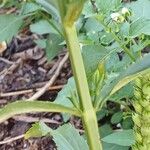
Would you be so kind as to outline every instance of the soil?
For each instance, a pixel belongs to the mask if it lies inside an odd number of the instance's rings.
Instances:
[[[38,37],[34,35],[20,35],[12,40],[12,41],[4,52],[0,54],[1,55],[0,60],[0,93],[5,93],[5,95],[0,97],[0,108],[7,104],[14,101],[18,100],[22,100],[26,99],[30,97],[35,93],[37,88],[41,88],[51,77],[54,73],[54,71],[49,74],[49,72],[54,65],[59,60],[64,56],[66,52],[62,51],[58,56],[51,61],[48,61],[44,51],[45,50],[38,48],[34,42],[34,40]],[[50,127],[55,128],[64,123],[61,115],[57,113],[41,113],[39,114],[27,114],[10,119],[6,121],[2,124],[0,124],[0,141],[7,140],[7,139],[19,136],[25,133],[29,129],[36,118],[37,121],[43,118],[51,120],[52,123],[47,123]],[[0,145],[0,150],[52,150],[56,149],[54,143],[50,137],[41,138],[25,140],[22,138],[6,144]],[[69,59],[64,65],[61,72],[59,76],[53,85],[56,89],[48,91],[38,99],[45,101],[52,101],[56,98],[57,94],[61,89],[56,87],[62,87],[72,75]],[[32,89],[32,92],[24,94],[18,95],[8,96],[8,93],[12,93],[12,92],[28,90],[28,89]],[[28,119],[21,119],[25,117]]]

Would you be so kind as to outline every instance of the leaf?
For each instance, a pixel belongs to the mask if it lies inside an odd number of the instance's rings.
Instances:
[[[31,128],[27,131],[25,135],[25,139],[29,139],[31,137],[40,137],[45,136],[50,133],[51,130],[50,129],[46,124],[42,122],[38,122],[38,123],[33,124]]]
[[[94,11],[93,6],[92,6],[90,1],[87,1],[85,4],[84,8],[83,9],[82,13],[85,17],[86,18],[94,16],[95,12]]]
[[[23,6],[22,14],[26,14],[37,11],[38,10],[42,9],[40,6],[34,3],[26,3],[24,7]]]
[[[102,145],[103,143],[103,149],[106,150],[129,150],[129,147],[122,146],[114,144],[107,143],[103,142]]]
[[[51,102],[35,101],[31,102],[33,101],[23,101],[21,102],[15,102],[11,103],[0,109],[0,123],[10,118],[15,115],[26,113],[35,112],[60,112],[73,114],[78,116],[79,115],[80,117],[80,114],[76,109],[63,106],[64,105],[56,104]]]
[[[101,138],[106,137],[108,135],[112,134],[113,132],[113,131],[110,125],[108,124],[106,124],[102,126],[99,128],[99,131]]]
[[[95,18],[88,18],[84,26],[84,27],[87,33],[88,32],[99,32],[103,30],[103,28]],[[94,28],[93,29],[93,27],[94,27]]]
[[[73,107],[73,105],[70,99],[71,97],[72,99],[72,94],[75,93],[77,93],[76,88],[76,86],[75,81],[73,77],[70,78],[70,80],[69,78],[67,83],[63,88],[58,94],[55,101],[54,102],[54,103],[63,105],[69,107]],[[63,113],[63,118],[65,121],[69,121],[68,120],[70,117],[71,116],[65,113],[64,115]],[[78,104],[78,101],[77,102]]]
[[[135,63],[133,64],[124,71],[115,79],[110,83],[105,85],[103,88],[101,92],[101,95],[100,100],[103,101],[107,100],[109,97],[115,93],[120,89],[126,85],[130,82],[137,78],[137,77],[150,71],[150,54],[147,54],[147,55],[143,57],[143,58],[139,60]]]
[[[52,18],[56,20],[60,20],[60,17],[57,9],[54,4],[55,3],[52,3],[50,2],[51,0],[50,1],[46,0],[36,0],[36,3],[40,4],[48,13],[52,15]],[[55,2],[57,0],[53,1],[53,0],[52,1],[53,2]]]
[[[32,137],[36,137],[47,136],[45,135],[49,134],[54,137],[53,138],[53,139],[56,144],[57,149],[60,150],[80,150],[82,147],[82,150],[87,150],[89,149],[87,144],[83,137],[80,136],[79,133],[72,125],[68,124],[62,126],[55,130],[50,129],[45,123],[40,122],[33,125],[26,134],[25,137],[28,138]]]
[[[42,34],[46,34],[50,33],[59,34],[58,32],[53,25],[53,19],[52,21],[51,19],[52,23],[51,21],[52,24],[51,24],[46,20],[40,20],[40,21],[30,25],[30,28],[31,32],[36,33],[42,35]]]
[[[150,6],[150,0],[140,0],[136,1],[133,1],[127,5],[128,7],[132,9],[133,13],[132,17],[134,20],[138,18],[143,18],[143,17],[147,19],[150,19],[150,14],[149,16],[150,12],[150,8],[149,10]]]
[[[121,5],[121,0],[99,0],[97,3],[98,8],[100,9],[101,13],[106,14],[107,14],[112,11],[117,11],[118,9]]]
[[[63,88],[58,94],[55,101],[53,101],[57,104],[63,104],[64,106],[71,107],[73,106],[69,98],[71,97],[73,92],[76,91],[76,86],[75,81],[73,77],[71,77],[68,81],[67,83]]]
[[[122,146],[130,146],[134,144],[135,142],[134,137],[133,130],[124,130],[122,131],[113,133],[103,138],[102,137],[102,141],[107,142],[105,143],[109,143],[116,144]]]
[[[49,61],[53,59],[54,57],[58,55],[61,50],[63,50],[63,48],[64,46],[60,44],[63,42],[63,38],[59,35],[55,34],[50,34],[47,40],[46,45],[46,54]]]
[[[134,124],[132,118],[132,116],[126,118],[122,121],[121,125],[124,130],[131,129],[133,129]]]
[[[141,18],[137,20],[130,25],[129,36],[132,38],[134,38],[142,34],[150,35],[150,18],[149,20],[144,18]]]
[[[20,28],[23,22],[23,18],[25,17],[21,16],[17,16],[10,14],[12,15],[0,15],[0,42],[5,41],[10,42],[13,36],[17,35],[18,31]]]
[[[58,149],[59,150],[81,150],[82,147],[82,150],[89,150],[88,146],[86,142],[83,137],[80,136],[78,131],[73,127],[71,126],[73,125],[65,125],[61,127],[56,130],[57,131],[52,134],[55,142]]]
[[[101,63],[111,55],[111,53],[115,52],[113,50],[111,51],[107,50],[106,48],[101,45],[86,45],[88,46],[84,46],[82,50],[82,54],[84,62],[84,64],[87,76],[89,77],[90,76],[95,72],[98,67],[99,64]]]
[[[123,112],[119,111],[121,112],[118,112],[114,114],[113,115],[111,119],[111,122],[112,124],[116,124],[120,122],[123,118]]]
[[[112,95],[110,99],[112,100],[110,101],[118,101],[124,98],[129,97],[127,98],[133,97],[134,93],[133,84],[128,84],[122,88],[113,95]]]
[[[44,39],[38,39],[33,41],[37,44],[37,46],[43,49],[47,48],[46,47],[46,41],[48,40]]]

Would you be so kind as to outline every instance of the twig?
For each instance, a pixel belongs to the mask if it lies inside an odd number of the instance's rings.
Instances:
[[[4,93],[0,93],[0,97],[6,97],[18,95],[26,94],[41,90],[41,88],[36,88],[38,89],[31,89],[25,90],[15,91]],[[48,88],[47,90],[53,91],[54,90],[62,89],[64,85],[56,85],[58,86],[53,86]]]
[[[2,145],[13,142],[20,139],[24,138],[24,134],[17,136],[3,141],[0,141],[0,145]]]
[[[55,81],[57,77],[58,77],[61,70],[64,64],[67,60],[69,56],[68,52],[64,57],[59,64],[57,69],[56,70],[53,76],[52,77],[45,86],[41,88],[38,92],[34,94],[31,98],[27,99],[27,101],[32,101],[37,99],[45,93],[46,90],[47,92],[47,90]]]
[[[0,57],[0,61],[4,61],[2,62],[6,63],[10,65],[14,64],[15,63],[4,58]]]
[[[24,122],[31,123],[41,121],[46,123],[55,124],[59,125],[63,123],[52,119],[44,118],[35,117],[27,116],[20,115],[18,116],[14,116],[13,119],[15,119],[15,120]]]

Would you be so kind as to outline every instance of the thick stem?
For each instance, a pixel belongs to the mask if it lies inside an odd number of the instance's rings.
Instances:
[[[89,91],[86,75],[84,67],[83,61],[79,44],[76,30],[75,25],[70,26],[64,25],[64,29],[66,38],[67,44],[69,51],[70,56],[73,70],[77,88],[80,99],[80,103],[82,111],[82,118],[83,122],[87,137],[88,142],[90,149],[91,150],[102,150],[102,143],[101,145],[99,134],[97,120],[95,111],[93,107]]]

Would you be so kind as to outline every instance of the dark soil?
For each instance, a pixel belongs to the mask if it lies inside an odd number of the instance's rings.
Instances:
[[[37,47],[33,41],[37,37],[33,35],[19,36],[18,38],[14,38],[8,46],[7,50],[2,53],[0,58],[0,93],[8,93],[12,92],[25,90],[29,89],[33,89],[33,92],[19,95],[9,96],[5,95],[4,97],[0,96],[0,107],[2,107],[8,103],[18,100],[26,99],[33,95],[36,91],[36,89],[41,87],[50,79],[54,72],[50,76],[48,73],[56,62],[63,57],[65,53],[64,51],[59,55],[51,61],[47,61],[44,50]],[[63,123],[62,115],[55,113],[56,114],[50,113],[41,113],[39,114],[27,114],[22,116],[28,118],[32,117],[31,118],[31,123],[26,120],[18,119],[13,118],[6,121],[2,124],[0,124],[0,141],[6,140],[23,134],[30,128],[32,123],[34,122],[33,118],[37,118],[39,119],[44,118],[49,119],[55,121],[54,123],[48,123],[49,127],[56,128]],[[31,139],[27,140],[21,139],[2,145],[0,145],[0,150],[55,150],[55,145],[50,137],[45,137],[43,138]],[[68,78],[72,76],[69,59],[65,64],[58,78],[55,82],[53,86],[62,85],[66,84]],[[48,91],[38,99],[45,101],[52,101],[56,98],[57,94],[60,89],[52,90]],[[29,56],[24,56],[24,53],[28,53],[32,55]],[[14,65],[14,62],[18,62],[18,64],[15,64],[15,67],[11,67]],[[36,50],[34,54],[31,53]]]

